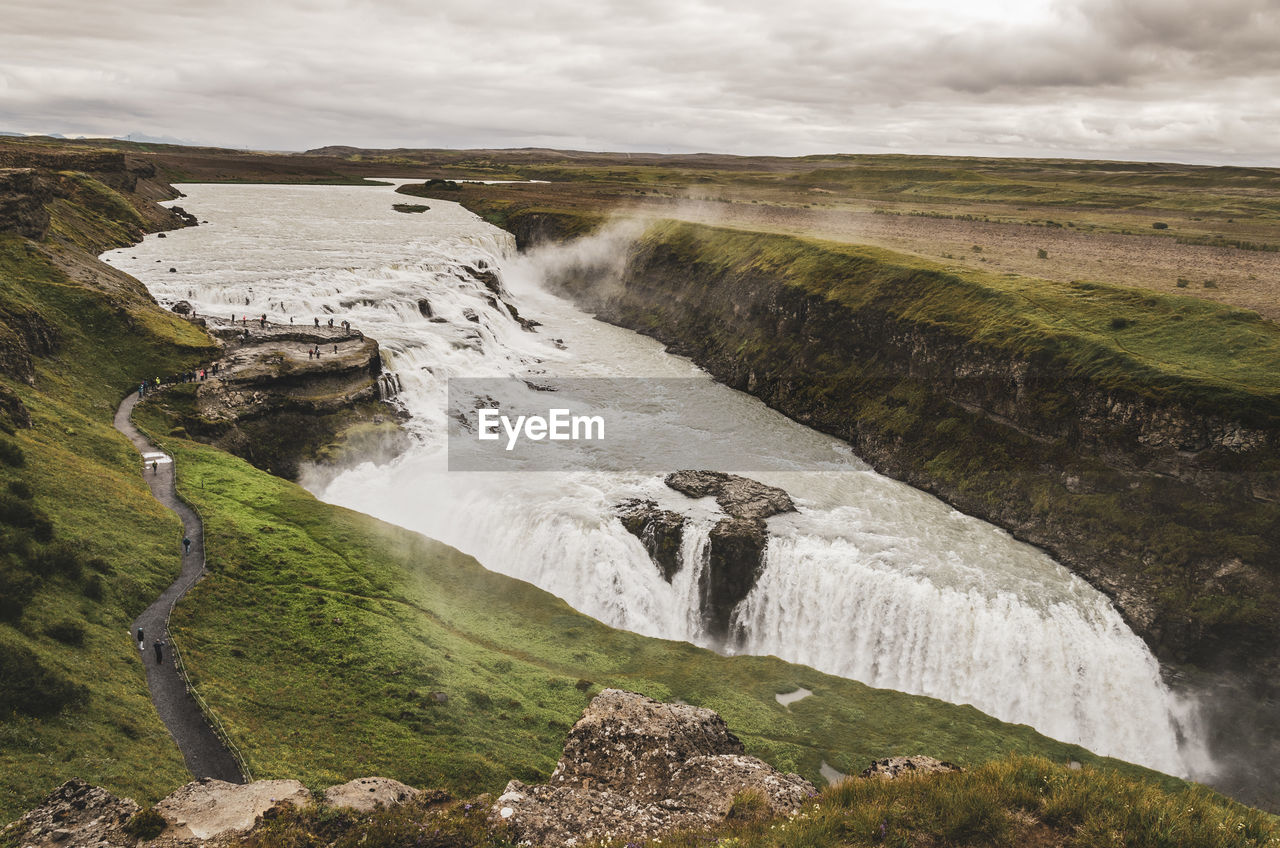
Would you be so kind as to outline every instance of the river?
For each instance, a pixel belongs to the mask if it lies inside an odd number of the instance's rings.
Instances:
[[[488,568],[535,583],[611,626],[725,650],[769,654],[875,685],[967,704],[1007,721],[1025,723],[1048,735],[1173,774],[1206,779],[1212,773],[1193,710],[1163,683],[1157,661],[1104,596],[1040,551],[917,490],[874,472],[836,441],[788,419],[749,396],[725,388],[651,339],[595,320],[546,290],[542,279],[564,253],[516,255],[511,237],[451,203],[432,200],[422,215],[391,210],[403,197],[384,187],[189,185],[181,205],[207,223],[105,255],[112,264],[142,280],[162,304],[188,299],[201,315],[268,315],[276,322],[345,319],[381,343],[384,361],[400,389],[394,400],[409,412],[412,448],[387,465],[315,470],[303,480],[319,497],[424,533],[472,554]],[[733,615],[741,640],[727,646],[706,633],[699,607],[697,577],[717,507],[708,499],[692,501],[664,487],[661,474],[589,471],[479,473],[448,471],[446,407],[450,377],[530,377],[684,378],[696,386],[697,428],[676,421],[689,440],[733,445],[741,473],[790,492],[799,510],[769,519],[770,539],[761,578]],[[639,496],[692,517],[682,550],[685,565],[669,585],[615,514],[616,503]],[[542,325],[528,333],[475,277],[483,269],[499,269],[511,306]],[[626,245],[604,239],[586,248],[616,252]]]

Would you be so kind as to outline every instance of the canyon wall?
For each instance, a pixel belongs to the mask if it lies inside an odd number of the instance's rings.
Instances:
[[[667,222],[651,228],[632,249],[620,274],[582,266],[563,269],[552,283],[602,319],[651,335],[733,387],[750,393],[795,419],[848,441],[875,469],[937,495],[963,512],[983,518],[1044,549],[1112,597],[1133,627],[1166,663],[1215,668],[1275,667],[1277,654],[1280,542],[1280,399],[1127,374],[1123,364],[1089,373],[1077,353],[1051,339],[1011,343],[986,327],[970,329],[947,314],[963,312],[969,293],[961,278],[872,251],[851,261],[848,251],[798,239]],[[541,216],[526,234],[509,220],[525,245],[548,237]]]

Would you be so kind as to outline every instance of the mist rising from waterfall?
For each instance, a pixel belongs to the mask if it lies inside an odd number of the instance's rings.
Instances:
[[[544,276],[575,262],[618,266],[630,234],[619,230],[569,248],[516,256],[511,239],[453,204],[435,200],[426,214],[404,215],[389,209],[397,197],[387,189],[330,187],[188,186],[183,205],[211,223],[113,253],[113,264],[144,280],[160,301],[191,300],[201,314],[268,314],[277,321],[308,323],[316,316],[339,316],[381,343],[385,365],[399,386],[394,400],[410,413],[413,448],[386,466],[368,464],[312,478],[320,497],[424,533],[468,552],[492,569],[535,583],[606,623],[650,635],[775,656],[874,684],[969,704],[1005,720],[1030,724],[1048,735],[1171,773],[1205,776],[1209,769],[1193,718],[1161,681],[1157,662],[1103,596],[1043,553],[912,488],[874,473],[837,441],[792,422],[753,399],[714,383],[688,361],[668,354],[655,341],[596,321],[544,290]],[[600,472],[451,474],[446,470],[445,415],[449,377],[627,376],[680,377],[705,381],[702,401],[733,444],[765,446],[752,477],[790,492],[799,512],[769,519],[770,541],[760,582],[733,615],[741,646],[716,644],[703,627],[696,587],[710,529],[721,514],[711,500],[693,501],[663,486],[660,476]],[[682,551],[683,567],[669,584],[613,511],[625,498],[646,498],[689,517]],[[480,278],[496,268],[503,279],[500,296]],[[542,325],[530,333],[513,316],[511,307]]]

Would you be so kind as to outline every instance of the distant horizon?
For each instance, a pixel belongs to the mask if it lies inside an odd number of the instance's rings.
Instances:
[[[915,152],[892,149],[855,151],[835,150],[808,153],[786,154],[762,152],[748,153],[706,150],[596,149],[555,147],[531,144],[508,146],[453,146],[419,145],[371,146],[339,142],[312,145],[297,149],[275,149],[224,145],[186,140],[149,137],[144,133],[130,133],[123,135],[104,135],[31,132],[0,130],[0,137],[78,141],[119,141],[158,146],[162,145],[266,154],[299,155],[324,148],[341,147],[370,151],[410,150],[475,151],[495,151],[544,150],[597,155],[718,156],[749,159],[754,158],[798,159],[850,156],[899,156],[903,157],[1008,160],[1101,162],[1208,167],[1233,167],[1280,170],[1280,164],[1262,164],[1245,161],[1194,161],[1190,160],[1134,158],[1121,154],[1103,154],[1099,152],[1082,152],[1077,155],[1068,154]]]
[[[971,0],[794,0],[782,10],[765,0],[600,0],[595,4],[550,0],[514,5],[496,0],[435,0],[426,6],[397,0],[281,0],[273,5],[237,0],[192,5],[140,0],[48,0],[9,9],[0,45],[0,127],[107,138],[135,134],[239,150],[301,151],[337,141],[361,148],[549,149],[750,155],[884,154],[1073,159],[1280,167],[1280,3],[1271,0]]]

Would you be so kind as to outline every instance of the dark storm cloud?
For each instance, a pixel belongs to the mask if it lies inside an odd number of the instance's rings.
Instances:
[[[1280,80],[1280,0],[1109,0],[949,3],[938,0],[859,2],[731,0],[547,0],[517,4],[492,0],[278,0],[206,0],[202,2],[47,0],[9,9],[0,39],[0,129],[118,134],[136,131],[229,145],[298,149],[333,143],[385,146],[555,146],[588,148],[792,153],[871,149],[1035,155],[1068,154],[1271,163],[1280,110],[1272,94]]]

